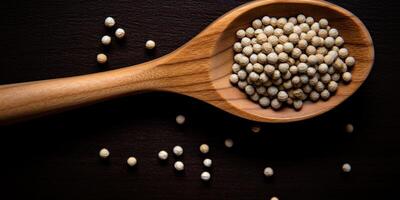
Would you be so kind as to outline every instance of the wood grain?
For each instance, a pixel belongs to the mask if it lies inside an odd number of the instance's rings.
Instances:
[[[363,23],[354,15],[348,11],[336,5],[322,1],[308,0],[287,1],[277,0],[263,0],[249,3],[239,7],[222,16],[189,42],[170,54],[156,60],[138,65],[116,70],[88,75],[12,85],[5,85],[0,87],[0,123],[10,122],[85,105],[104,100],[138,92],[155,91],[166,91],[186,95],[206,102],[225,111],[247,119],[263,122],[286,122],[302,120],[317,116],[332,109],[353,94],[360,86],[368,76],[374,61],[374,50],[371,38]],[[341,85],[336,95],[328,101],[314,104],[306,104],[300,112],[287,108],[277,111],[262,108],[252,102],[238,89],[231,86],[228,79],[232,63],[233,54],[231,47],[235,40],[235,33],[239,28],[243,28],[254,18],[265,15],[278,16],[290,16],[302,13],[319,18],[323,17],[327,18],[332,26],[338,29],[346,41],[346,46],[358,62],[353,70],[353,81],[347,85]]]

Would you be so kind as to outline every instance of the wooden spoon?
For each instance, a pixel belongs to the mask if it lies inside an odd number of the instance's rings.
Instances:
[[[333,108],[345,100],[357,90],[367,77],[372,67],[374,59],[374,48],[370,35],[363,23],[354,15],[345,9],[328,2],[313,0],[261,0],[245,4],[229,12],[215,21],[193,39],[175,51],[161,58],[141,64],[110,71],[80,76],[14,84],[0,86],[0,123],[6,123],[94,103],[108,99],[145,91],[164,91],[182,94],[198,99],[237,116],[251,120],[262,122],[288,122],[302,120],[317,116]],[[340,84],[338,92],[329,100],[316,103],[306,103],[301,111],[296,111],[290,108],[284,108],[278,111],[262,108],[257,104],[250,101],[243,92],[230,84],[229,79],[233,62],[233,53],[232,46],[236,39],[234,34],[238,29],[247,27],[255,18],[259,18],[265,15],[272,16],[294,16],[301,13],[319,19],[323,17],[328,19],[331,26],[337,28],[346,42],[345,46],[349,49],[350,54],[356,58],[356,66],[352,69],[353,81],[346,85]]]

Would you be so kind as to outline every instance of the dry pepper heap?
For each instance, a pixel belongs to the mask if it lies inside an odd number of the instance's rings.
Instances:
[[[270,106],[274,109],[279,109],[285,104],[292,106],[299,111],[307,99],[316,102],[320,99],[327,101],[338,89],[338,82],[342,80],[346,83],[351,82],[352,76],[349,71],[355,64],[355,59],[349,55],[349,50],[343,47],[344,41],[337,29],[330,27],[327,19],[322,18],[316,23],[312,17],[306,17],[301,14],[296,17],[284,18],[266,17],[252,21],[252,27],[236,31],[236,35],[239,41],[232,45],[235,53],[230,80],[232,84],[240,88],[255,102],[266,108]]]

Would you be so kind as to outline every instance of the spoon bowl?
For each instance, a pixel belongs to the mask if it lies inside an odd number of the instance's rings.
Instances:
[[[5,85],[0,86],[0,124],[8,123],[77,107],[121,96],[134,94],[138,92],[163,91],[178,93],[198,99],[239,117],[255,121],[279,123],[303,120],[317,116],[334,108],[354,93],[361,85],[367,77],[372,67],[374,59],[374,50],[372,41],[368,31],[360,20],[347,10],[328,2],[317,0],[261,0],[245,4],[229,12],[215,21],[190,41],[175,51],[158,59],[141,64],[110,71],[80,76]],[[229,79],[233,62],[233,53],[232,46],[236,40],[236,31],[246,27],[255,19],[264,16],[286,17],[295,16],[301,13],[316,19],[327,18],[331,26],[337,28],[345,40],[345,46],[358,63],[352,68],[353,79],[350,84],[340,84],[337,93],[327,101],[320,101],[316,103],[305,103],[302,110],[296,111],[290,108],[284,108],[278,111],[262,108],[257,104],[248,99],[244,93],[230,84]]]

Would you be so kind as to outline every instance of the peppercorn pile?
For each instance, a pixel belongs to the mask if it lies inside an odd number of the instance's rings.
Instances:
[[[330,27],[327,19],[322,18],[317,22],[311,17],[305,17],[302,13],[295,17],[286,18],[282,17],[278,19],[274,17],[265,16],[261,19],[257,19],[252,22],[252,26],[244,30],[239,30],[235,33],[239,41],[233,44],[233,49],[235,53],[230,82],[245,92],[252,101],[257,102],[264,108],[271,107],[276,110],[280,109],[285,104],[291,106],[297,110],[301,109],[304,101],[309,100],[316,103],[320,99],[327,101],[336,92],[340,81],[347,83],[351,81],[352,76],[349,71],[355,64],[355,59],[349,55],[348,49],[344,48],[344,40],[340,35],[337,29]]]

